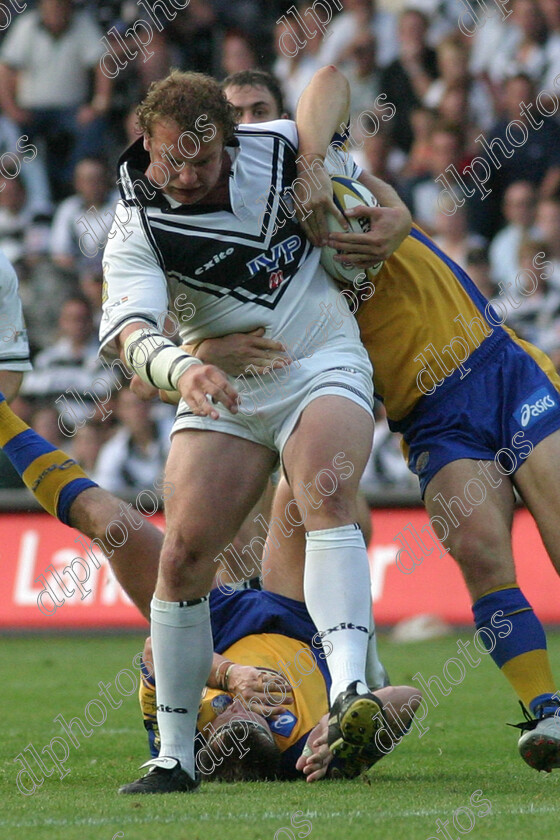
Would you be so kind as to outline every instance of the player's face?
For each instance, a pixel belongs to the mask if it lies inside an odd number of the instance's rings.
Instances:
[[[189,132],[182,132],[177,124],[170,122],[155,123],[151,136],[144,135],[144,145],[150,155],[151,164],[146,173],[153,184],[159,187],[168,195],[183,204],[193,204],[202,200],[217,184],[220,176],[224,151],[224,145],[221,131],[217,130],[214,138],[206,141]]]
[[[226,88],[224,92],[229,102],[236,108],[238,121],[242,124],[253,124],[281,118],[276,101],[270,91],[262,86],[237,86],[233,85]]]

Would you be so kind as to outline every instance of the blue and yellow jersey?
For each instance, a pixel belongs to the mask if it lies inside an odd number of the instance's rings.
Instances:
[[[393,429],[398,430],[398,422],[409,415],[420,399],[439,386],[444,389],[447,382],[455,380],[464,362],[484,344],[486,352],[492,349],[491,345],[510,339],[518,344],[535,359],[556,387],[560,390],[560,380],[547,356],[536,348],[520,339],[509,329],[499,325],[505,319],[493,308],[464,271],[440,250],[422,230],[414,225],[410,233],[396,251],[388,258],[375,278],[375,293],[363,303],[357,315],[362,341],[367,350],[374,368],[376,394],[384,403]]]
[[[317,631],[303,603],[274,593],[256,590],[240,590],[227,595],[215,588],[210,595],[211,619],[215,651],[226,656],[234,662],[283,672],[292,686],[294,701],[286,713],[269,720],[269,726],[276,743],[283,754],[282,768],[288,775],[300,753],[308,733],[328,710],[328,695],[330,681],[325,654],[320,644],[311,642]],[[203,694],[197,727],[201,731],[224,710],[228,695],[223,691],[207,688]]]
[[[317,655],[303,642],[278,634],[263,633],[245,637],[224,651],[225,655],[234,662],[283,672],[288,677],[293,689],[293,704],[289,705],[286,712],[268,721],[270,730],[279,749],[285,753],[294,747],[294,757],[300,754],[305,739],[310,731],[328,710],[328,698],[325,678],[317,663]],[[206,688],[203,694],[198,717],[198,729],[203,732],[206,725],[211,722],[224,710],[225,692],[219,690]]]

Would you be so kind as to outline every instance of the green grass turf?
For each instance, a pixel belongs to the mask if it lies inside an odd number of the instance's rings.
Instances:
[[[33,796],[23,796],[14,785],[19,766],[12,760],[31,742],[38,751],[62,730],[52,719],[61,712],[67,720],[77,715],[83,719],[85,705],[97,696],[99,680],[112,684],[119,670],[130,667],[135,654],[141,649],[140,637],[86,637],[2,639],[5,684],[0,763],[3,797],[0,825],[2,837],[41,840],[132,840],[145,837],[169,840],[277,840],[305,837],[308,827],[302,822],[290,833],[277,830],[290,826],[290,816],[299,810],[312,825],[311,840],[421,840],[446,836],[437,832],[436,819],[451,820],[455,809],[468,805],[472,793],[480,789],[491,804],[492,814],[478,816],[470,834],[473,840],[527,840],[532,837],[560,837],[560,772],[540,775],[525,765],[516,752],[517,731],[504,726],[505,722],[518,722],[521,716],[512,691],[487,657],[475,670],[467,666],[466,678],[435,706],[430,703],[426,724],[430,729],[421,739],[414,730],[400,746],[372,770],[369,778],[340,782],[304,783],[206,784],[198,794],[158,797],[119,797],[115,791],[120,784],[138,777],[137,766],[148,757],[135,695],[125,699],[118,710],[109,710],[107,721],[76,749],[71,746],[67,777],[49,776]],[[401,645],[382,643],[382,653],[394,683],[410,682],[415,673],[442,675],[444,663],[456,653],[456,636],[442,640]],[[560,673],[560,634],[549,634],[553,667]],[[464,836],[450,822],[448,838]],[[468,829],[468,816],[461,816],[463,828]],[[459,636],[466,641],[471,636],[466,630]]]

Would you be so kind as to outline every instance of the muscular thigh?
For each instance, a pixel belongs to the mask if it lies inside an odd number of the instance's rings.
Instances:
[[[306,486],[312,498],[325,509],[329,507],[329,503],[347,499],[351,508],[351,517],[356,518],[356,508],[355,499],[360,479],[370,454],[373,434],[373,420],[370,414],[359,405],[345,398],[331,395],[318,398],[305,408],[283,451],[283,463],[290,486],[298,503],[305,504],[305,494],[301,488]]]
[[[493,587],[509,584],[516,579],[511,544],[511,533],[514,505],[513,489],[508,477],[500,474],[493,463],[462,459],[446,464],[427,485],[425,496],[425,506],[430,517],[440,517],[436,531],[443,534],[442,541],[459,565],[474,600]]]
[[[560,574],[560,494],[558,490],[558,481],[560,474],[560,431],[556,431],[537,444],[529,456],[515,474],[514,483],[536,522],[548,553],[558,573]]]
[[[173,435],[164,478],[173,486],[173,493],[166,503],[166,539],[179,539],[195,554],[212,555],[212,559],[235,535],[246,516],[263,492],[276,458],[275,453],[263,446],[228,434],[184,429]]]

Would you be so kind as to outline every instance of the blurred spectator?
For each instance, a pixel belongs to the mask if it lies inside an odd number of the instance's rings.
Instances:
[[[397,17],[395,13],[378,9],[375,0],[344,0],[342,12],[336,16],[330,25],[327,36],[324,40],[319,56],[321,65],[330,64],[338,64],[348,59],[352,51],[354,41],[357,37],[366,32],[374,36],[377,44],[377,62],[380,67],[384,67],[397,57]]]
[[[413,139],[409,154],[404,158],[405,162],[400,172],[401,176],[412,179],[428,175],[430,171],[431,151],[431,141],[432,133],[437,121],[437,116],[435,112],[424,106],[412,110],[410,116],[410,123],[413,135]]]
[[[84,392],[92,389],[92,383],[103,369],[97,357],[99,343],[94,333],[91,309],[87,301],[81,297],[75,296],[66,300],[62,305],[58,322],[59,338],[53,345],[40,352],[33,361],[34,370],[25,376],[21,392],[26,398],[55,398],[70,390],[77,391],[79,420],[86,415],[93,416],[93,405],[91,396],[84,396]]]
[[[556,0],[539,0],[539,5],[546,22],[547,28],[547,39],[544,46],[546,64],[542,79],[542,85],[543,89],[550,91],[556,90],[555,79],[560,72],[560,3]]]
[[[101,319],[102,311],[102,288],[103,278],[102,267],[96,268],[86,266],[81,269],[79,276],[79,289],[81,293],[87,300],[90,306],[92,313],[94,328],[97,333]]]
[[[540,237],[545,241],[547,254],[552,264],[552,273],[550,279],[551,284],[560,288],[560,196],[555,196],[548,198],[542,199],[538,202],[536,212],[536,228]]]
[[[172,63],[177,64],[182,69],[219,75],[219,52],[216,33],[220,33],[219,22],[213,3],[208,0],[191,0],[186,9],[179,12],[174,20],[166,24],[165,31],[165,36],[171,52]],[[229,2],[229,7],[234,7],[233,3]]]
[[[438,76],[429,87],[423,99],[424,104],[429,108],[436,109],[441,105],[445,93],[451,88],[465,91],[467,108],[463,110],[462,121],[469,121],[482,129],[488,129],[494,120],[493,102],[489,92],[484,84],[470,75],[468,62],[469,58],[468,46],[458,33],[445,38],[436,48]]]
[[[59,206],[53,218],[50,250],[54,263],[64,268],[76,268],[87,265],[92,271],[101,266],[102,250],[92,257],[86,255],[80,248],[80,239],[88,229],[84,221],[79,221],[87,214],[89,220],[98,217],[101,221],[90,221],[93,229],[99,232],[100,242],[106,240],[107,232],[103,226],[110,228],[118,195],[112,190],[107,164],[100,159],[86,158],[77,163],[74,174],[75,194],[64,200]]]
[[[5,253],[9,260],[14,263],[23,258],[25,253],[25,237],[26,231],[31,222],[32,216],[27,199],[26,193],[21,178],[6,179],[0,177],[0,247]]]
[[[100,450],[93,477],[103,488],[117,494],[129,490],[137,492],[146,489],[153,489],[154,484],[162,475],[169,446],[169,438],[170,422],[153,421],[151,404],[141,400],[127,388],[122,388],[116,397],[116,415],[122,426]]]
[[[221,55],[221,61],[222,73],[227,76],[235,73],[254,69],[259,64],[255,50],[248,36],[242,32],[237,30],[229,30],[225,35],[222,42]]]
[[[55,266],[46,253],[35,255],[31,262],[27,256],[23,264],[18,264],[18,272],[20,279],[20,296],[22,300],[26,324],[33,354],[52,345],[58,339],[58,323],[62,301],[76,293],[77,279],[75,273]]]
[[[46,171],[41,159],[35,147],[28,142],[28,138],[21,136],[13,122],[5,116],[0,115],[0,157],[5,154],[19,160],[21,177],[28,197],[29,207],[33,216],[51,214],[52,206],[49,184]],[[11,172],[3,171],[4,176],[13,177]]]
[[[290,18],[288,27],[284,22],[277,25],[275,29],[277,58],[273,66],[273,72],[281,84],[287,108],[291,114],[295,114],[297,103],[302,92],[314,74],[323,65],[317,56],[321,46],[321,34],[311,19],[307,19],[306,24],[310,30],[315,32],[313,37],[309,37],[303,30],[295,18]],[[303,45],[292,58],[284,52],[287,43],[292,43],[295,36]]]
[[[510,291],[517,304],[508,311],[507,323],[524,339],[531,342],[547,353],[557,352],[560,347],[560,290],[550,284],[551,270],[550,264],[539,270],[535,268],[535,264],[542,266],[547,256],[545,242],[526,238],[521,244],[519,251],[520,274],[515,289]],[[540,255],[536,260],[536,255]]]
[[[412,186],[411,193],[412,214],[417,222],[429,232],[435,230],[436,218],[439,211],[438,198],[444,187],[440,182],[435,181],[441,174],[446,178],[446,168],[453,164],[460,173],[463,162],[462,136],[460,131],[454,127],[441,123],[436,123],[432,132],[430,142],[430,149],[429,170],[425,177]],[[464,196],[455,179],[451,176],[447,181],[456,199],[461,205],[464,200]],[[452,209],[448,206],[447,196],[444,196],[441,201],[444,210]]]
[[[407,153],[411,146],[413,138],[410,122],[410,115],[413,109],[419,106],[437,75],[436,53],[426,44],[427,18],[420,12],[413,9],[407,9],[400,14],[398,27],[399,49],[398,58],[391,62],[381,73],[381,90],[386,93],[388,100],[396,105],[396,115],[391,119],[390,127],[393,141]]]
[[[491,169],[491,175],[486,187],[492,192],[483,202],[479,202],[480,212],[477,223],[477,230],[483,235],[493,235],[501,221],[500,208],[505,191],[511,183],[521,180],[530,181],[538,188],[540,198],[553,195],[560,186],[560,125],[551,117],[540,117],[535,102],[535,89],[530,78],[520,73],[506,80],[503,89],[502,118],[485,134],[488,144],[493,143],[493,157],[481,148],[479,153],[485,157]],[[507,134],[510,122],[515,120],[525,125],[526,139],[522,144],[514,147]],[[520,119],[520,109],[522,105],[531,107],[536,119],[543,121],[539,128],[534,128],[527,119]],[[521,133],[518,127],[511,134],[518,140]],[[501,151],[503,147],[509,154],[509,158]]]
[[[88,474],[93,473],[102,446],[105,438],[103,427],[99,423],[93,422],[89,422],[77,430],[72,438],[70,446],[66,440],[63,447],[80,465]]]
[[[58,425],[58,413],[55,407],[49,404],[38,405],[33,413],[30,424],[34,430],[55,447],[65,449],[68,440],[62,435]]]
[[[490,265],[493,283],[506,282],[513,282],[519,270],[519,250],[522,240],[535,233],[534,228],[537,199],[534,185],[526,181],[519,181],[511,184],[505,192],[502,208],[503,216],[507,223],[493,238],[490,244],[489,251]]]
[[[529,76],[535,83],[539,82],[544,72],[546,65],[545,45],[547,33],[545,19],[536,0],[514,0],[512,5],[513,13],[508,17],[500,47],[489,66],[489,74],[492,81],[499,84],[509,75],[516,73],[523,73]]]
[[[387,131],[380,129],[363,138],[363,147],[359,150],[351,150],[352,155],[358,164],[392,186],[400,193],[401,189],[401,184],[397,173],[402,163],[400,150],[394,149]],[[364,127],[368,130],[368,120],[364,120]]]
[[[364,111],[372,108],[377,95],[381,92],[380,83],[380,73],[376,61],[376,40],[370,32],[366,31],[356,36],[349,50],[347,61],[343,64],[342,68],[350,83],[351,101],[350,117],[352,121]]]
[[[47,168],[55,198],[60,198],[68,186],[75,161],[102,150],[105,125],[104,115],[110,104],[111,82],[103,73],[98,65],[103,49],[101,38],[103,34],[87,13],[73,11],[71,0],[40,0],[37,10],[26,12],[14,21],[0,51],[0,103],[7,114],[34,143],[40,137],[46,142]],[[88,103],[89,77],[94,73],[93,96]]]
[[[484,248],[484,239],[478,235],[468,232],[466,213],[464,207],[457,207],[454,213],[450,215],[440,212],[436,214],[433,238],[437,245],[455,262],[462,268],[466,269],[468,253],[474,248]]]
[[[497,292],[496,288],[492,281],[490,271],[490,266],[487,249],[478,247],[472,249],[467,253],[466,260],[466,268],[467,272],[479,290],[488,300],[492,299]]]
[[[512,27],[511,20],[510,7],[505,7],[501,10],[496,9],[497,14],[485,14],[482,7],[479,11],[478,23],[466,12],[463,6],[460,17],[461,23],[461,31],[468,37],[471,46],[470,59],[470,70],[473,76],[485,81],[489,81],[489,73],[493,60],[500,50],[505,40],[509,38]],[[469,3],[470,9],[477,10],[477,5]]]
[[[371,453],[360,483],[361,489],[368,494],[380,493],[389,489],[407,492],[418,491],[417,479],[408,469],[406,462],[403,457],[400,444],[401,438],[400,434],[390,432],[386,418],[385,411],[382,405],[376,405],[375,414],[375,434]]]

